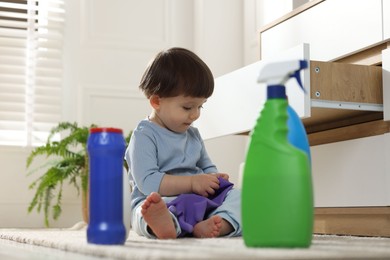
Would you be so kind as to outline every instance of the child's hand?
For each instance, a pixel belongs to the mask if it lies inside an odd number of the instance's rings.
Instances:
[[[214,194],[215,190],[219,188],[219,183],[218,176],[215,174],[200,174],[192,176],[191,181],[191,187],[193,192],[202,196],[207,197]]]
[[[217,177],[220,177],[228,181],[229,179],[229,175],[225,173],[216,173]]]

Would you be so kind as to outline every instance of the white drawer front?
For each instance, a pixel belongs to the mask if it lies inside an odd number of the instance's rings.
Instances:
[[[278,54],[270,59],[262,60],[217,78],[215,81],[214,93],[205,104],[201,116],[194,124],[199,130],[204,140],[208,139],[250,131],[254,126],[266,99],[266,84],[256,82],[261,67],[270,62],[301,59],[310,60],[309,51],[309,45],[302,44]],[[289,104],[293,107],[300,117],[310,117],[310,96],[304,94],[295,80],[289,80],[286,85]],[[310,70],[306,69],[301,72],[301,78],[307,92],[310,93]]]
[[[269,29],[261,34],[261,58],[271,57],[281,51],[292,47],[302,43],[310,43],[310,56],[312,60],[328,61],[367,47],[383,40],[382,29],[382,0],[327,0]],[[385,6],[390,5],[387,2]]]
[[[374,206],[390,206],[390,180],[388,176],[389,171],[390,141],[390,134],[385,134],[376,136],[322,145],[311,147],[312,157],[312,168],[316,207],[351,207]]]

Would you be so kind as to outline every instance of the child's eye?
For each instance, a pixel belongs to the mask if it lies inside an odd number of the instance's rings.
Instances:
[[[187,106],[183,106],[183,109],[187,111],[189,111],[195,107]],[[199,106],[198,109],[202,109],[203,107],[204,106]]]

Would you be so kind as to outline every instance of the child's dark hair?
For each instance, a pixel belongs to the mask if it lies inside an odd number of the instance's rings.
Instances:
[[[148,66],[142,77],[139,87],[149,99],[153,95],[157,95],[160,97],[172,97],[180,95],[195,97],[203,97],[207,98],[212,95],[214,88],[214,81],[213,76],[208,66],[194,53],[186,49],[180,48],[173,48],[159,52],[155,58]]]

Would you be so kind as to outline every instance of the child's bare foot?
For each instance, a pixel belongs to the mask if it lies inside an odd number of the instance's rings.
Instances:
[[[222,223],[220,232],[219,236],[224,236],[229,234],[234,231],[234,229],[232,225],[227,221],[224,219],[222,219]]]
[[[161,196],[157,193],[153,192],[147,197],[142,206],[141,212],[146,222],[157,238],[162,239],[172,239],[176,238],[176,230],[174,226],[174,223],[165,203],[161,198]]]
[[[222,225],[222,219],[219,215],[215,215],[205,220],[198,223],[194,226],[193,233],[194,237],[201,238],[209,238],[218,237],[220,234],[221,229]]]

